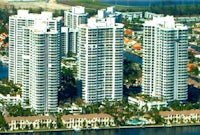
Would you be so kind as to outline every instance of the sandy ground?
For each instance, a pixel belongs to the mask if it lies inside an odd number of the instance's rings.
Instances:
[[[42,7],[40,8],[53,9],[58,9],[56,10],[63,9],[70,9],[71,7],[71,6],[63,4],[58,4],[57,5],[56,0],[49,0],[49,2],[8,2],[8,0],[0,0],[0,2],[7,4],[13,5],[17,8],[38,8]]]

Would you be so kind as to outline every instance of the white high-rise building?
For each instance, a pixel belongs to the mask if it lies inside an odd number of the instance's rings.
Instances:
[[[22,84],[22,48],[23,48],[22,44],[23,37],[22,39],[23,33],[23,29],[21,29],[25,26],[30,26],[34,25],[36,20],[41,20],[47,23],[51,28],[59,31],[60,34],[61,30],[61,17],[53,18],[53,13],[49,12],[43,12],[40,14],[33,14],[28,12],[30,11],[26,10],[18,10],[18,11],[17,15],[10,16],[9,19],[9,80],[11,80],[15,83]],[[59,41],[57,42],[60,42],[60,38]]]
[[[24,78],[26,75],[27,79],[28,80],[23,80],[23,84],[26,83],[28,84],[30,105],[33,107],[36,112],[57,112],[58,96],[58,90],[60,79],[59,73],[60,71],[60,45],[57,41],[59,40],[59,35],[57,30],[52,30],[52,29],[48,27],[46,23],[39,23],[34,26],[29,26],[24,28],[23,31],[23,42],[24,49],[23,52],[23,64],[22,68],[24,72],[28,72],[22,77]]]
[[[67,41],[65,45],[63,45],[64,48],[62,50],[66,51],[62,53],[66,54],[70,52],[75,53],[77,53],[77,41],[78,29],[78,25],[82,24],[86,24],[87,22],[88,17],[88,13],[85,12],[85,7],[79,6],[73,6],[71,10],[64,11],[64,23],[65,27],[67,27],[69,28],[68,33],[65,34],[67,38],[64,39],[68,39],[65,41]]]
[[[78,42],[79,46],[78,53],[78,72],[79,86],[83,100],[88,103],[96,102],[100,102],[106,99],[111,100],[117,100],[122,101],[123,81],[123,46],[124,42],[123,41],[124,33],[123,31],[124,25],[119,23],[115,23],[115,18],[88,18],[88,24],[79,25]]]
[[[168,16],[164,17],[155,18],[151,21],[147,21],[144,23],[143,44],[143,75],[142,92],[153,97],[158,97],[163,99],[169,102],[174,100],[178,100],[182,101],[187,100],[188,96],[187,78],[188,78],[187,70],[188,54],[187,50],[188,46],[188,28],[181,24],[176,24],[172,16]]]
[[[11,80],[15,83],[18,83],[22,85],[22,96],[23,102],[29,102],[37,112],[42,112],[47,111],[53,112],[57,111],[57,88],[59,84],[60,80],[60,56],[61,52],[60,48],[61,40],[61,17],[53,18],[52,12],[43,12],[40,14],[31,14],[26,10],[19,10],[17,15],[10,16],[9,21],[9,40],[10,44],[9,49],[9,80]],[[55,34],[50,34],[53,30]],[[43,49],[45,45],[47,48]],[[33,50],[37,48],[39,50]],[[56,58],[56,62],[54,61]],[[41,53],[41,55],[38,54]]]

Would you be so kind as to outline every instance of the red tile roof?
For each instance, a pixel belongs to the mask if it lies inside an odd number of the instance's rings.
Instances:
[[[181,114],[185,115],[196,114],[200,114],[200,110],[185,110],[183,111],[162,111],[161,110],[160,115],[166,117],[164,116],[174,115],[178,115],[176,114],[183,115]]]
[[[5,117],[6,122],[9,123],[13,120],[17,121],[24,120],[30,121],[41,120],[47,120],[52,119],[50,120],[56,121],[56,118],[52,116],[23,116],[25,117],[21,116],[17,116],[19,117]]]
[[[63,115],[62,118],[64,120],[76,119],[81,118],[91,119],[94,118],[103,118],[107,117],[110,118],[114,118],[108,114],[100,113],[102,114],[89,114],[75,115]]]

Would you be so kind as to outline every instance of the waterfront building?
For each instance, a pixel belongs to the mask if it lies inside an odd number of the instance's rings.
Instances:
[[[155,18],[151,21],[147,21],[144,23],[143,38],[143,69],[142,90],[143,94],[146,94],[150,96],[155,97],[161,98],[169,102],[175,100],[185,101],[188,97],[188,92],[187,80],[188,76],[187,72],[188,52],[187,53],[188,45],[188,28],[182,24],[176,24],[172,16],[168,16],[164,17]]]
[[[182,111],[161,111],[160,114],[163,119],[164,119],[164,123],[167,124],[185,124],[194,123],[192,124],[196,123],[200,123],[200,110],[184,110]]]
[[[22,99],[24,103],[30,103],[33,108],[38,112],[46,112],[57,111],[57,87],[59,86],[60,78],[60,55],[61,23],[61,17],[54,18],[52,12],[43,12],[40,14],[32,14],[25,10],[18,10],[18,14],[9,17],[9,44],[10,42],[9,51],[9,80],[13,81],[14,83],[18,83],[22,85]]]
[[[9,130],[13,131],[16,130],[26,130],[24,129],[29,130],[35,129],[48,128],[57,128],[57,121],[55,117],[49,116],[20,116],[16,117],[5,117],[5,120],[9,127]]]
[[[115,17],[102,18],[100,14],[100,17],[95,17],[88,19],[88,24],[79,25],[78,42],[79,46],[78,51],[79,49],[78,56],[78,73],[79,85],[78,87],[83,100],[88,103],[96,102],[100,102],[106,99],[111,101],[115,100],[122,101],[123,79],[123,48],[124,44],[123,40],[124,34],[124,25],[120,23],[115,23]]]
[[[106,127],[115,126],[114,119],[113,117],[107,114],[99,113],[101,114],[90,114],[74,115],[63,115],[61,118],[64,128],[65,126],[68,129],[76,129],[89,128],[93,128]]]
[[[65,43],[67,44],[63,44],[63,47],[65,47],[61,50],[65,50],[63,52],[63,55],[65,55],[70,52],[75,53],[77,53],[77,41],[78,29],[78,25],[82,24],[86,24],[87,23],[88,13],[85,12],[85,7],[79,6],[73,6],[71,10],[64,11],[64,26],[68,28],[70,28],[65,32],[66,34],[66,38],[68,42]]]

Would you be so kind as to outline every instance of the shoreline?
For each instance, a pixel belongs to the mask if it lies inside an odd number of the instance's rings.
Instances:
[[[149,125],[133,126],[126,126],[110,127],[105,127],[97,129],[90,128],[86,129],[82,129],[79,131],[83,131],[98,130],[106,130],[121,129],[135,129],[156,128],[167,128],[182,127],[200,126],[200,123],[195,123],[197,124],[184,124],[174,125],[176,124],[170,125]],[[0,131],[0,134],[6,134],[21,133],[35,133],[50,132],[57,132],[72,131],[77,132],[73,130],[75,129],[69,129],[61,128],[59,129],[42,129],[26,130],[10,131]]]

